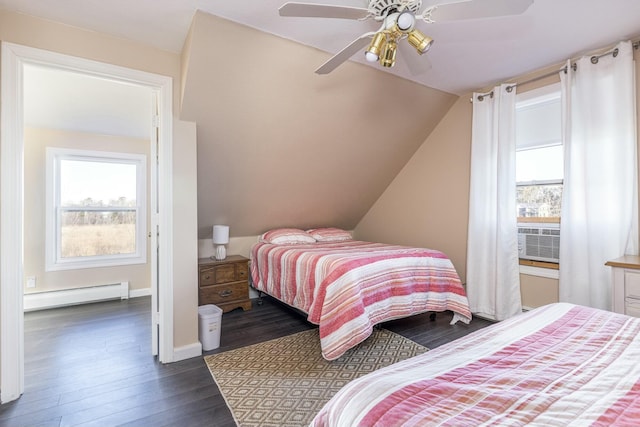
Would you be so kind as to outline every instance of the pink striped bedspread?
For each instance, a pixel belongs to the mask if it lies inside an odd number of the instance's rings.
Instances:
[[[471,315],[465,293],[453,264],[441,251],[351,240],[339,242],[287,245],[259,243],[252,248],[251,259],[251,271],[254,287],[307,314],[307,321],[319,325],[320,340],[323,358],[333,360],[371,335],[375,324],[424,312],[450,310],[454,312],[452,323],[461,320],[466,323],[470,321]]]
[[[496,324],[423,354],[372,373],[348,384],[323,408],[312,422],[312,426],[456,426],[640,426],[640,319],[619,314],[568,304],[560,303],[543,307]]]

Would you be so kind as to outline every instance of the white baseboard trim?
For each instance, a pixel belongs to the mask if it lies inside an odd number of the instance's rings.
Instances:
[[[65,306],[81,304],[113,299],[129,299],[129,282],[121,282],[121,283],[83,288],[54,291],[26,294],[24,296],[24,311],[33,311]]]
[[[133,298],[151,296],[151,288],[144,288],[142,289],[134,289],[129,291],[129,298]]]
[[[183,360],[190,359],[188,358],[198,357],[202,355],[202,346],[200,342],[196,342],[191,344],[184,346],[174,348],[173,355],[173,362],[177,362]]]

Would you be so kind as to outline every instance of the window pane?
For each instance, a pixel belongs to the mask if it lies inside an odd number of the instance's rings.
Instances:
[[[562,188],[562,184],[552,184],[550,185],[539,185],[517,186],[517,217],[560,217],[561,210]]]
[[[563,178],[563,145],[555,145],[546,147],[516,151],[516,182],[522,182],[560,180]]]
[[[100,256],[105,255],[115,255],[136,254],[136,211],[62,211],[61,216],[61,258],[66,258]]]
[[[136,206],[136,165],[129,163],[103,162],[97,161],[62,159],[60,163],[60,202],[62,206],[91,206],[95,207],[108,206]]]

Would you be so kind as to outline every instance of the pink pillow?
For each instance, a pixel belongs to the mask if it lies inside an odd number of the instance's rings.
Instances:
[[[317,241],[312,236],[303,230],[294,228],[282,228],[278,229],[273,229],[262,234],[260,241],[264,243],[279,244],[299,244],[314,243]]]
[[[308,233],[319,242],[330,242],[351,240],[352,236],[350,232],[337,228],[317,228],[307,230],[307,234]]]

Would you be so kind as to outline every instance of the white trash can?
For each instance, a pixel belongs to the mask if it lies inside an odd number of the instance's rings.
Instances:
[[[198,307],[199,327],[199,339],[202,345],[203,350],[206,351],[212,350],[218,348],[220,345],[221,319],[223,310],[215,305],[204,305]]]

